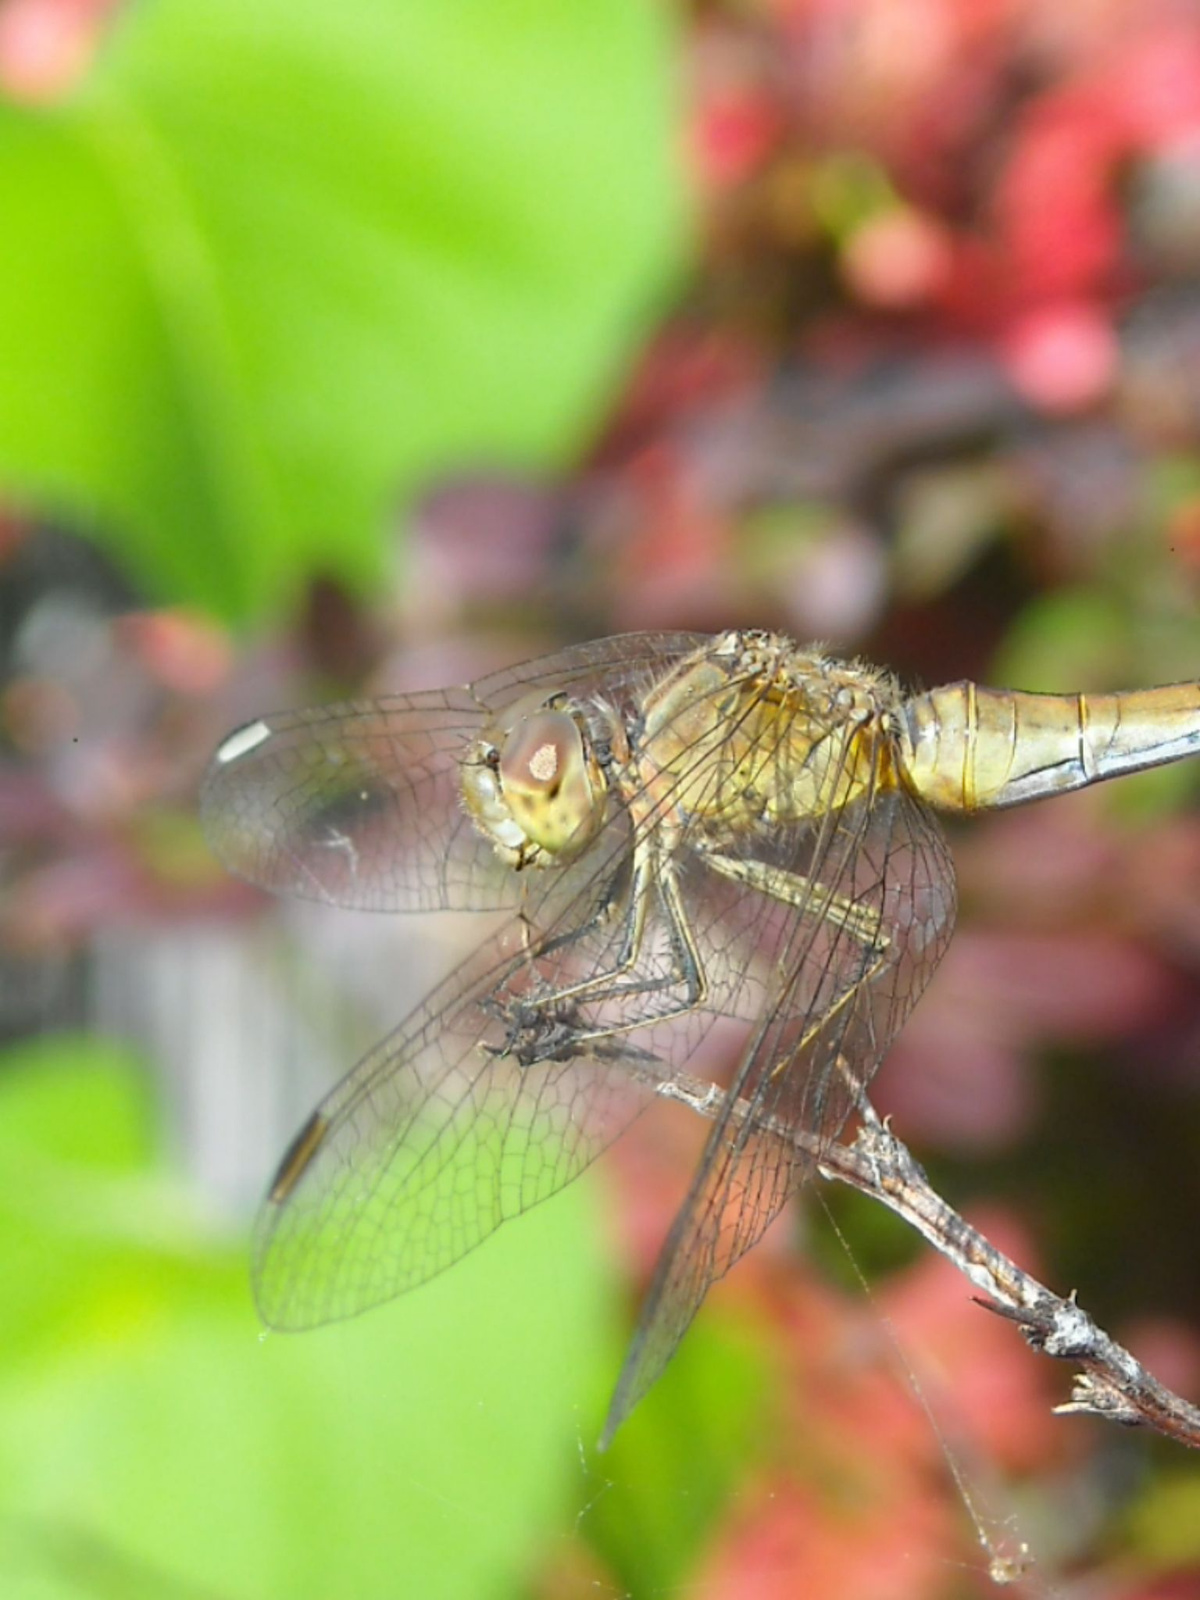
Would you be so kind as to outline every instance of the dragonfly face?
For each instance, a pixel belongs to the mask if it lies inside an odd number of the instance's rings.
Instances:
[[[230,868],[270,889],[371,910],[511,908],[513,916],[337,1085],[299,1132],[279,1167],[257,1225],[254,1286],[266,1322],[295,1329],[355,1314],[428,1280],[513,1216],[570,1182],[655,1094],[697,1099],[692,1067],[716,1016],[741,1026],[741,1053],[726,1087],[712,1086],[713,1128],[687,1198],[665,1244],[610,1413],[606,1437],[663,1369],[710,1285],[748,1249],[817,1164],[813,1152],[838,1135],[945,949],[954,915],[953,871],[932,806],[961,810],[1010,803],[1200,750],[1200,685],[1094,699],[1023,696],[959,685],[906,699],[889,674],[803,650],[774,634],[630,635],[576,647],[456,689],[287,713],[237,730],[215,755],[200,802],[209,837]]]
[[[607,784],[583,716],[560,695],[548,698],[538,695],[519,700],[472,747],[462,762],[463,802],[483,834],[492,841],[502,861],[516,870],[532,864],[549,864],[580,852],[595,835],[604,820]]]

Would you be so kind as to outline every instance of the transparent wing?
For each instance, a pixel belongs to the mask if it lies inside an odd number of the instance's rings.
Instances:
[[[619,804],[586,854],[560,871],[525,875],[521,912],[349,1075],[310,1119],[284,1158],[258,1225],[255,1276],[262,1315],[276,1326],[301,1327],[353,1314],[414,1286],[450,1265],[505,1220],[564,1186],[634,1116],[653,1087],[703,1051],[714,1013],[741,1020],[749,1035],[729,1105],[670,1240],[614,1406],[613,1426],[664,1366],[707,1288],[755,1239],[812,1165],[777,1129],[802,1128],[831,1139],[939,957],[953,911],[952,877],[936,825],[904,796],[884,789],[814,825],[771,825],[714,839],[697,826],[672,848],[669,873],[630,820],[637,813],[653,831],[672,799],[661,772],[651,810]],[[667,643],[612,640],[552,659],[539,680],[588,692],[636,701],[649,679],[696,642],[676,637]],[[783,782],[788,721],[781,715],[763,736],[761,784]],[[529,689],[530,672],[516,668],[467,692],[502,707]],[[703,800],[704,787],[682,761],[675,776],[692,802]],[[849,762],[853,735],[837,725],[815,731],[823,746],[839,739]],[[689,944],[703,959],[703,995],[684,958]],[[629,953],[637,905],[644,931],[635,956]],[[658,859],[639,893],[638,864]]]
[[[568,888],[559,874],[537,875],[526,905],[429,994],[423,1003],[335,1087],[302,1128],[282,1160],[255,1227],[254,1278],[260,1313],[272,1327],[299,1329],[351,1316],[423,1283],[457,1261],[504,1222],[565,1186],[637,1114],[646,1099],[620,1058],[598,1041],[594,1048],[579,1044],[573,1010],[538,1003],[613,963],[622,932],[609,907],[619,903],[629,850],[627,818],[619,812],[597,840]]]
[[[688,1007],[671,927],[652,905],[637,961],[621,967],[630,923],[633,839],[627,813],[619,810],[581,864],[547,880],[525,907],[429,995],[405,1022],[364,1058],[326,1098],[294,1139],[279,1168],[257,1223],[254,1273],[259,1310],[270,1325],[294,1330],[357,1314],[427,1280],[452,1264],[501,1224],[569,1183],[641,1111],[666,1059],[687,1059],[712,1022],[710,1012]],[[730,1012],[749,1013],[766,984],[770,955],[743,936],[726,947],[730,975],[721,992]],[[718,947],[718,901],[698,908],[696,927]]]
[[[715,1009],[750,1019],[759,1012],[787,920],[722,922],[741,891],[715,878],[706,897],[696,881],[690,928],[705,945],[709,990],[705,1010],[691,1005],[675,928],[651,884],[637,960],[625,961],[633,908],[635,838],[629,811],[620,806],[583,858],[560,871],[529,875],[521,913],[446,980],[326,1098],[286,1153],[257,1226],[255,1277],[261,1313],[273,1326],[303,1327],[354,1314],[417,1285],[458,1259],[500,1224],[571,1180],[645,1103],[645,1079],[661,1072],[663,1060],[688,1060],[703,1039]],[[580,982],[589,987],[559,999]]]
[[[402,1026],[364,1059],[316,1110],[286,1155],[258,1220],[254,1257],[255,1292],[263,1320],[278,1328],[299,1329],[350,1316],[425,1282],[459,1259],[503,1222],[553,1194],[575,1177],[641,1108],[645,1098],[622,1061],[598,1047],[574,1049],[558,1060],[553,1023],[519,1056],[511,1050],[521,997],[551,977],[563,981],[563,962],[539,962],[520,949],[525,926],[514,918],[500,948],[491,942],[452,975]]]
[[[210,843],[228,869],[274,892],[366,910],[488,909],[516,904],[521,880],[502,865],[461,808],[458,766],[468,746],[494,714],[538,687],[621,695],[701,643],[701,635],[644,634],[621,636],[576,647],[490,675],[471,686],[281,713],[248,724],[225,740],[210,765],[201,790],[201,815]]]
[[[210,766],[201,791],[201,820],[214,851],[231,871],[272,891],[359,909],[377,910],[493,907],[513,901],[512,881],[461,807],[456,782],[459,761],[487,718],[468,690],[449,690],[283,713],[246,726],[224,742]]]
[[[582,643],[498,671],[476,681],[471,687],[477,699],[494,709],[502,709],[535,688],[568,688],[583,696],[599,691],[619,696],[625,691],[641,692],[659,677],[664,669],[711,640],[711,636],[684,631],[668,631],[626,633]]]
[[[607,1418],[604,1442],[661,1374],[709,1289],[755,1242],[816,1164],[811,1148],[791,1141],[788,1130],[800,1130],[820,1145],[834,1139],[940,959],[951,932],[954,909],[953,869],[937,822],[902,791],[871,793],[816,829],[783,829],[758,853],[761,864],[800,885],[776,968],[780,975],[719,1112],[688,1195],[663,1248]]]

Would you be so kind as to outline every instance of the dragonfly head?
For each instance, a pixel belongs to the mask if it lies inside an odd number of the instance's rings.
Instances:
[[[535,696],[516,703],[474,743],[462,770],[464,804],[479,830],[492,841],[502,858],[514,867],[572,858],[595,836],[605,816],[606,781],[582,720],[564,707],[563,697]]]

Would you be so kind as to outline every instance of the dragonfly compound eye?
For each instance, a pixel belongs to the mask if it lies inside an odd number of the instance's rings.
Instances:
[[[514,705],[473,744],[460,770],[464,805],[478,827],[510,866],[546,865],[558,857],[568,859],[592,840],[604,819],[606,783],[599,762],[576,717],[564,710],[548,709],[544,695],[526,697]]]
[[[579,726],[567,712],[542,710],[515,720],[502,749],[499,767],[500,786],[510,814],[529,840],[553,856],[576,850],[593,837],[603,814],[603,786],[597,765],[589,758]]]

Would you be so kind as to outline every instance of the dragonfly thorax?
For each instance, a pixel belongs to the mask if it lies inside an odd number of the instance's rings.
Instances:
[[[605,815],[606,781],[583,722],[558,696],[547,702],[544,697],[528,697],[514,705],[474,743],[461,771],[464,803],[475,824],[509,865],[521,867],[571,858],[595,837]]]
[[[795,647],[779,636],[749,631],[722,636],[716,648],[697,651],[648,693],[637,751],[639,786],[681,825],[710,830],[727,837],[787,825],[840,810],[893,780],[886,753],[888,721],[896,692],[886,674]]]

